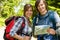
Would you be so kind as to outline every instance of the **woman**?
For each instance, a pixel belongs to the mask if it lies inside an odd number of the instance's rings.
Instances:
[[[10,32],[10,35],[14,38],[18,39],[19,40],[30,40],[32,31],[31,25],[32,27],[30,20],[29,19],[32,15],[33,12],[32,5],[28,4],[27,3],[24,7],[24,14],[23,18],[25,19],[25,26],[22,32],[22,35],[19,35],[16,33],[19,28],[20,28],[23,21],[23,19],[21,18],[19,18],[13,27]]]
[[[50,34],[46,34],[38,35],[37,36],[38,39],[36,40],[57,40],[57,37],[55,36],[56,32],[55,29],[56,31],[56,24],[60,22],[60,20],[59,16],[56,12],[49,10],[48,11],[48,7],[47,4],[45,0],[36,0],[35,6],[37,10],[38,14],[34,17],[33,22],[33,26],[40,25],[49,25],[51,27],[46,31]],[[37,18],[38,18],[38,19],[37,20]]]

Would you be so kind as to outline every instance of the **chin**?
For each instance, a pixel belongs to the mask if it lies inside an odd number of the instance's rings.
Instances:
[[[28,15],[28,18],[32,16]]]
[[[29,18],[31,16],[26,17]]]

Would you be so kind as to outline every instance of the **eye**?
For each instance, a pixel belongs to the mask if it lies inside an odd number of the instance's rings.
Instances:
[[[31,9],[30,11],[32,11]]]
[[[43,6],[43,4],[40,4],[40,6]]]

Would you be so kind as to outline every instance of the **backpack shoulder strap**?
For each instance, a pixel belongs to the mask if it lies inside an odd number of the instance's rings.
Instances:
[[[37,19],[37,17],[36,15],[33,19],[33,25],[32,29],[33,35],[34,37],[34,32],[36,23]]]
[[[25,18],[23,17],[19,17],[23,19],[23,21],[21,25],[21,26],[16,33],[19,35],[20,34],[22,34],[22,32],[25,26]]]
[[[49,18],[50,20],[53,24],[53,29],[56,29],[56,23],[54,15],[54,11],[49,10],[51,11],[47,12],[49,13]]]
[[[24,29],[25,25],[25,18],[24,17],[21,17],[23,20],[22,26]]]
[[[55,20],[54,16],[54,12],[52,11],[48,11],[49,15],[49,19],[50,17],[51,21],[54,21]]]
[[[33,19],[33,25],[36,25],[38,23],[38,19],[37,14]]]

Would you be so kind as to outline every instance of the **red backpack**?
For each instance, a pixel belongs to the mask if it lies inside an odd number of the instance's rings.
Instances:
[[[9,17],[9,18],[5,20],[6,27],[3,38],[5,39],[3,40],[15,40],[15,38],[11,37],[9,33],[10,33],[10,31],[14,24],[17,20],[18,18],[22,18],[23,20],[23,22],[20,29],[18,30],[17,33],[18,35],[20,33],[19,30],[22,32],[22,31],[25,26],[25,21],[24,17],[16,16],[12,16],[14,17]]]

